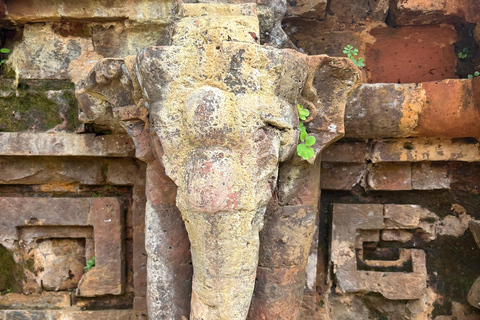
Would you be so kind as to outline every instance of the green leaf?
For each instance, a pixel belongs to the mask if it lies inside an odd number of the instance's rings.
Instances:
[[[304,131],[305,129],[305,127],[302,121],[299,121],[299,127],[300,131]]]
[[[311,145],[315,144],[316,140],[317,139],[313,136],[308,136],[305,141],[306,146],[313,146]]]
[[[308,109],[304,109],[299,112],[302,114],[302,115],[307,117],[308,115],[309,117],[309,110]]]
[[[0,61],[0,65],[5,63],[7,60],[8,59],[4,59]]]
[[[8,53],[11,51],[9,49],[5,48],[1,48],[0,51],[0,53]]]
[[[301,131],[300,134],[300,139],[303,143],[307,137],[307,135],[308,135],[306,131]]]
[[[473,75],[472,74],[468,74],[467,78],[469,79],[473,79]]]
[[[480,75],[480,72],[479,71],[475,71],[474,76],[477,77]]]
[[[359,67],[360,67],[360,68],[365,66],[364,61],[364,59],[363,58],[359,58],[358,61],[354,61],[355,64]]]
[[[299,144],[297,147],[297,154],[301,157],[306,160],[310,159],[314,154],[314,150],[310,147],[307,146],[303,144]]]

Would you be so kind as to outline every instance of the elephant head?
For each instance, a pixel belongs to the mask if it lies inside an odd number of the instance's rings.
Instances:
[[[95,66],[85,83],[85,92],[112,103],[114,111],[136,144],[137,157],[148,162],[160,158],[166,173],[178,187],[176,203],[182,214],[190,241],[194,272],[191,305],[191,319],[246,319],[254,288],[259,248],[259,232],[263,225],[263,215],[276,185],[279,163],[293,157],[299,137],[297,103],[305,105],[311,112],[310,120],[314,118],[319,102],[311,83],[319,67],[331,62],[327,56],[311,57],[290,49],[280,49],[258,45],[259,26],[254,4],[233,5],[215,4],[182,4],[179,10],[180,19],[169,28],[167,37],[162,37],[163,46],[145,48],[136,56],[123,59],[106,59]]]

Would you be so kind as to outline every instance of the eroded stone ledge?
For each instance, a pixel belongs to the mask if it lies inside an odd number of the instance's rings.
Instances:
[[[52,133],[43,133],[16,132],[12,133],[0,133],[0,155],[5,156],[82,156],[105,157],[134,157],[134,145],[131,139],[128,135],[104,135],[98,136],[94,134]]]

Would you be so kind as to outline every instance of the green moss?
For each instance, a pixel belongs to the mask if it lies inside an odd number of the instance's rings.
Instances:
[[[67,119],[69,126],[68,130],[72,130],[79,124],[77,102],[74,95],[72,82],[39,80],[31,81],[23,81],[19,83],[17,90],[12,89],[13,83],[11,80],[0,80],[0,132],[9,132],[22,131],[30,129],[37,131],[45,131],[53,128],[64,121],[59,115],[60,111]],[[65,102],[58,102],[58,99],[48,99],[46,92],[50,90],[63,91],[63,96],[59,96]]]
[[[21,268],[15,262],[12,255],[4,246],[0,245],[0,292],[19,292],[21,288],[21,279],[23,275],[23,272],[21,272]]]

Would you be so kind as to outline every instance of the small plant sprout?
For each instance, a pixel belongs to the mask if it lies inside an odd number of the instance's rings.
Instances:
[[[472,78],[476,77],[480,76],[480,72],[479,71],[475,71],[474,74],[468,74],[467,78],[470,79],[474,79]]]
[[[1,48],[0,51],[1,54],[7,54],[11,51],[9,49],[5,48]],[[0,60],[0,65],[4,64],[7,60],[8,59],[4,59]]]
[[[89,260],[86,262],[86,266],[83,268],[87,271],[90,271],[95,265],[95,257],[94,255],[91,260]]]
[[[362,68],[365,66],[364,62],[364,58],[358,58],[358,60],[354,57],[358,55],[358,49],[352,48],[354,47],[350,45],[346,45],[348,46],[344,47],[343,53],[346,54],[349,59],[352,60],[357,67]]]
[[[458,53],[459,60],[460,59],[469,59],[473,57],[473,51],[471,47],[464,47],[462,51]]]
[[[300,139],[301,143],[297,144],[297,154],[304,159],[307,160],[314,156],[314,149],[311,147],[316,141],[315,137],[309,136],[304,125],[302,121],[299,121]],[[299,119],[305,121],[309,115],[309,111],[299,104],[297,104],[298,113],[299,115]]]

